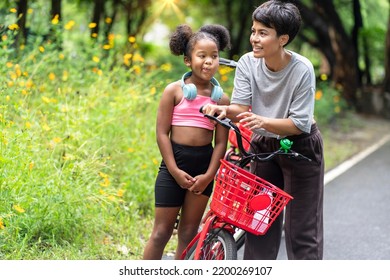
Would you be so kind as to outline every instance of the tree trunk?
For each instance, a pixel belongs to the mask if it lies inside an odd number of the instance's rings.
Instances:
[[[26,0],[20,0],[18,1],[17,2],[17,24],[19,28],[19,30],[15,40],[15,47],[18,52],[20,46],[26,43],[28,33],[26,27],[26,22],[28,5],[28,1]]]
[[[385,46],[386,44],[385,53],[385,78],[383,84],[383,102],[384,106],[383,111],[386,117],[390,119],[390,8],[389,10],[389,16],[387,24],[387,30],[386,39]],[[389,8],[390,6],[390,0],[389,1]]]
[[[390,93],[390,8],[389,10],[389,18],[387,24],[387,29],[385,45],[386,46],[385,49],[385,72],[384,87],[384,91]],[[390,4],[390,0],[389,1],[389,6]]]
[[[100,20],[104,12],[104,0],[95,0],[94,3],[94,8],[93,12],[92,23],[95,23],[95,26],[91,28],[91,38],[97,38],[99,33]]]
[[[51,25],[50,34],[49,33],[49,38],[52,42],[56,44],[57,48],[57,49],[61,50],[62,48],[62,41],[63,43],[62,36],[62,32],[61,32],[56,28],[61,28],[60,24],[55,26]],[[57,18],[59,22],[61,21],[62,11],[62,0],[51,0],[51,12],[50,10],[51,16],[51,20],[55,19],[57,16]]]
[[[336,11],[332,0],[315,1],[312,8],[308,8],[302,1],[298,0],[293,2],[300,8],[302,17],[306,26],[313,30],[316,35],[316,41],[309,41],[313,46],[320,47],[319,51],[325,54],[331,68],[331,79],[337,87],[341,89],[343,97],[351,107],[358,108],[358,92],[359,88],[357,68],[357,55],[355,49],[350,47],[353,43],[349,36],[348,36]]]

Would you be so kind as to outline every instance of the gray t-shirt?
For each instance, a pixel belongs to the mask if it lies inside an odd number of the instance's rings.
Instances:
[[[276,72],[270,71],[266,66],[263,58],[255,58],[252,52],[243,55],[238,62],[234,82],[234,86],[231,103],[250,106],[253,113],[270,118],[290,118],[299,129],[306,133],[310,133],[311,126],[314,117],[315,85],[316,87],[315,75],[312,63],[306,58],[294,52],[289,51],[292,56],[288,65],[280,71]],[[254,130],[259,134],[278,138],[279,136],[268,132],[264,130]]]

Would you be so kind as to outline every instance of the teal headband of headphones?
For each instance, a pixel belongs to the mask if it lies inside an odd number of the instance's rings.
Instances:
[[[185,79],[191,76],[193,72],[189,71],[191,72],[186,72],[182,77],[181,82],[181,86],[183,90],[184,97],[189,100],[193,100],[196,98],[197,94],[197,89],[195,85],[191,83],[189,84],[185,84]],[[211,94],[211,98],[213,101],[218,102],[221,98],[223,94],[223,90],[220,86],[219,82],[213,77],[210,82],[213,84],[213,89]]]

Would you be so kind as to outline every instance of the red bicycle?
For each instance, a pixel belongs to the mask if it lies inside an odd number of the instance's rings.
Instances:
[[[278,155],[310,160],[306,157],[290,149],[293,142],[287,139],[280,139],[280,149],[271,153],[254,154],[244,149],[242,139],[249,141],[237,125],[227,118],[220,120],[213,116],[204,115],[209,118],[216,121],[223,126],[234,131],[240,155],[235,163],[222,158],[220,168],[215,178],[215,186],[210,205],[210,209],[205,215],[198,233],[183,252],[181,258],[188,260],[237,260],[237,250],[243,243],[243,233],[248,232],[258,235],[264,235],[288,203],[293,197],[272,184],[243,168],[251,161],[267,161]]]

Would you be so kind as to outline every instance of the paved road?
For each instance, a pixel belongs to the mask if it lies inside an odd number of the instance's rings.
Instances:
[[[325,242],[324,249],[324,260],[390,260],[390,146],[390,142],[388,139],[383,145],[341,174],[326,184],[325,189],[324,212],[324,226],[325,230],[324,237]],[[278,259],[287,259],[283,242]]]

